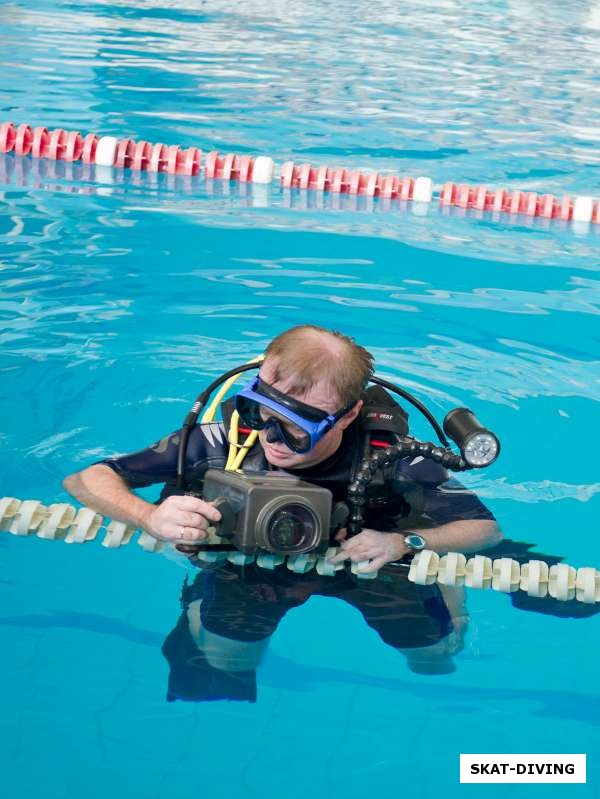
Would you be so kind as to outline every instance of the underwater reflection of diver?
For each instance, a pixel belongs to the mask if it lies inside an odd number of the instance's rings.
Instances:
[[[191,584],[186,581],[182,593],[182,616],[163,644],[163,652],[170,666],[167,700],[208,701],[222,699],[256,701],[256,670],[264,657],[271,637],[288,611],[303,604],[312,596],[334,597],[352,605],[384,642],[405,656],[412,671],[429,674],[447,674],[455,670],[452,655],[460,648],[455,638],[449,637],[455,628],[446,601],[438,586],[417,586],[407,580],[405,572],[390,567],[381,571],[377,578],[366,583],[345,570],[332,577],[321,577],[314,573],[298,575],[285,570],[265,571],[254,564],[241,568],[228,563],[222,566],[205,565]],[[457,630],[462,621],[457,618]]]
[[[184,583],[181,600],[183,612],[176,626],[165,640],[162,651],[170,666],[167,700],[197,701],[228,700],[257,702],[256,671],[265,656],[271,637],[288,611],[303,604],[312,596],[335,597],[354,606],[381,639],[405,657],[410,670],[423,675],[448,674],[456,669],[454,657],[462,650],[469,623],[465,594],[459,589],[440,586],[417,586],[407,580],[405,571],[389,566],[380,571],[377,579],[365,583],[346,571],[324,578],[312,573],[297,575],[286,570],[266,571],[254,565],[245,567],[204,565],[192,583]],[[600,612],[599,605],[587,605],[573,600],[565,602],[550,598],[538,599],[520,591],[508,595],[515,609],[563,618],[587,618]],[[531,552],[535,545],[506,539],[486,553],[498,557],[511,557],[524,563],[534,555],[550,563],[560,563],[563,557]]]

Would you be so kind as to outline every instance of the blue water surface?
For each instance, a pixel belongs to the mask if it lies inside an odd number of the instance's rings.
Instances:
[[[600,397],[598,231],[569,225],[388,203],[166,176],[152,176],[37,161],[0,155],[0,416],[1,496],[68,502],[60,479],[100,458],[144,447],[178,427],[199,389],[222,371],[260,353],[274,335],[292,324],[311,322],[347,331],[375,354],[379,373],[412,389],[440,418],[455,405],[467,405],[502,438],[502,456],[491,469],[463,477],[496,514],[505,535],[577,567],[599,564],[598,404]],[[598,796],[598,617],[571,618],[516,608],[504,594],[471,590],[466,597],[470,623],[452,674],[418,675],[366,625],[357,610],[339,600],[316,596],[284,617],[257,671],[257,702],[166,702],[168,666],[159,648],[179,617],[181,583],[195,572],[175,553],[148,555],[133,544],[112,552],[95,542],[81,547],[0,533],[0,787],[5,797],[162,799],[196,797],[357,797],[400,793],[420,799],[467,794],[505,795],[503,787],[459,785],[459,753],[588,753],[586,786],[511,785],[512,796]],[[179,0],[8,2],[0,7],[0,120],[86,131],[334,166],[346,166],[540,191],[598,195],[598,78],[600,14],[594,3],[490,2],[246,2]],[[411,413],[415,435],[429,437],[427,426]]]

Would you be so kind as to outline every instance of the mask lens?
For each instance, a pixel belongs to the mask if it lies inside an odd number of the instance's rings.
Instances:
[[[284,439],[287,445],[293,450],[299,453],[309,451],[311,442],[310,435],[293,423],[284,423],[280,422]]]
[[[264,430],[272,419],[271,425],[280,434],[268,440],[281,440],[292,450],[299,453],[308,451],[310,447],[310,435],[300,427],[265,406],[261,405],[254,400],[237,395],[236,400],[236,408],[243,423],[255,430]]]
[[[254,400],[238,395],[235,402],[238,413],[242,421],[248,426],[253,429],[259,430],[264,429],[267,419],[263,420],[260,412],[261,406]]]
[[[293,449],[299,448],[304,449],[310,448],[310,437],[305,430],[266,407],[261,405],[259,410],[262,426],[266,426],[270,419],[275,420],[281,430],[282,435],[286,443]]]
[[[267,441],[272,443],[276,441],[281,441],[287,445],[292,451],[299,453],[307,452],[311,447],[311,442],[310,435],[294,424],[280,419],[271,415],[264,421],[263,426],[268,428]]]

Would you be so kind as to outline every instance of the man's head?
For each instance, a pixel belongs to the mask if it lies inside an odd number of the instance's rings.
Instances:
[[[268,420],[275,419],[286,433],[294,434],[295,426],[271,408],[261,407],[261,418],[268,422],[267,427],[259,432],[259,438],[267,459],[272,465],[284,469],[306,468],[324,460],[336,451],[340,444],[343,432],[356,418],[362,405],[361,394],[373,370],[373,357],[350,338],[337,332],[311,325],[304,325],[289,329],[275,338],[267,348],[259,374],[260,381],[285,396],[330,415],[339,415],[335,423],[308,452],[296,453],[282,440],[277,440],[277,426]]]

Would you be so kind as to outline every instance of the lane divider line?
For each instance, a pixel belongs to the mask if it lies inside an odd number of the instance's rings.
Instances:
[[[600,603],[600,571],[592,567],[575,568],[563,563],[551,565],[539,560],[532,560],[522,564],[511,558],[492,559],[483,555],[468,557],[463,553],[451,552],[441,556],[434,551],[422,550],[415,555],[408,569],[408,580],[420,585],[442,584],[511,593],[521,590],[533,597],[542,598],[547,596],[562,601],[574,600],[587,604]],[[12,497],[0,497],[0,530],[22,538],[32,535],[49,540],[61,540],[69,544],[82,544],[95,540],[101,530],[106,531],[101,545],[112,550],[130,544],[135,533],[141,532],[137,542],[146,552],[161,552],[168,545],[145,532],[115,520],[107,519],[91,508],[85,506],[78,508],[66,503],[58,503],[45,506],[38,500],[22,500]],[[288,569],[300,575],[314,569],[322,576],[332,576],[345,567],[343,563],[332,564],[327,561],[341,550],[332,546],[322,555],[312,552],[285,556],[260,550],[255,553],[218,551],[218,545],[224,541],[211,533],[209,527],[209,537],[203,542],[216,545],[214,551],[204,551],[197,556],[205,563],[228,561],[238,565],[247,565],[255,561],[259,567],[271,570],[286,563]],[[351,573],[363,579],[375,579],[377,571],[368,571],[370,561],[351,562]]]
[[[588,224],[600,224],[600,199],[588,195],[559,197],[552,194],[499,188],[491,189],[484,185],[448,182],[436,190],[431,178],[423,176],[414,178],[343,168],[335,168],[285,161],[278,169],[272,157],[261,155],[253,158],[247,155],[223,154],[213,151],[204,154],[201,149],[193,146],[183,149],[179,146],[88,134],[60,129],[49,130],[45,127],[32,127],[26,124],[15,125],[9,121],[0,123],[0,154],[13,152],[17,155],[90,164],[107,167],[193,176],[203,174],[206,179],[266,184],[277,180],[282,188],[374,197],[430,204],[435,198],[442,207],[454,207],[512,215],[520,215]]]

